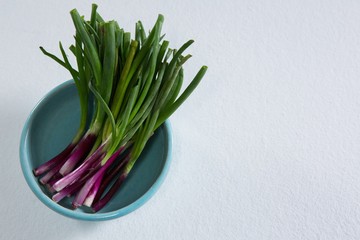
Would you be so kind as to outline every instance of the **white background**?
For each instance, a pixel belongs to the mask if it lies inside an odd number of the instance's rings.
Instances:
[[[99,11],[106,19],[116,19],[123,28],[133,31],[135,22],[141,18],[146,28],[151,28],[159,12],[165,15],[163,30],[172,47],[178,47],[190,38],[196,39],[189,51],[194,56],[185,67],[186,83],[190,81],[202,64],[208,65],[208,72],[198,89],[171,119],[174,139],[173,160],[168,176],[156,195],[141,208],[122,218],[105,222],[85,222],[69,219],[50,210],[33,195],[22,176],[18,154],[20,136],[23,125],[32,108],[47,92],[70,77],[66,71],[42,54],[37,47],[43,46],[50,51],[58,53],[58,40],[67,46],[71,43],[74,31],[69,12],[74,7],[81,13],[89,17],[91,6],[90,1],[0,1],[0,130],[0,197],[0,239],[248,239],[360,239],[360,1],[196,1],[192,0],[162,1],[98,1]]]

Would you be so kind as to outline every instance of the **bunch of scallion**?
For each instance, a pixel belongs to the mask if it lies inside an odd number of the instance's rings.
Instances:
[[[40,47],[42,52],[54,60],[69,71],[74,81],[78,91],[81,109],[81,117],[80,126],[72,141],[61,153],[34,169],[34,174],[39,177],[39,181],[48,188],[52,195],[52,199],[57,202],[66,197],[73,196],[72,207],[86,206],[90,207],[96,212],[103,208],[115,194],[125,180],[148,141],[159,126],[172,114],[176,111],[197,86],[207,70],[206,66],[202,67],[188,86],[181,92],[184,77],[183,64],[192,56],[182,54],[194,42],[190,40],[178,49],[170,49],[168,41],[164,40],[161,30],[164,18],[160,14],[152,30],[147,34],[141,22],[136,23],[134,40],[131,34],[121,29],[116,21],[104,21],[97,11],[97,5],[93,4],[90,21],[85,20],[75,9],[70,12],[76,30],[74,44],[69,47],[70,51],[75,56],[77,68],[72,66],[61,43],[59,45],[62,57],[57,57]],[[94,108],[93,114],[89,114],[91,104]]]

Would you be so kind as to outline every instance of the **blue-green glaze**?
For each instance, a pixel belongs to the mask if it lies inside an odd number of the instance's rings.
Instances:
[[[137,209],[153,196],[163,181],[168,171],[171,160],[172,137],[170,123],[167,121],[161,126],[151,138],[141,156],[130,173],[126,181],[113,199],[100,211],[96,213],[89,212],[86,208],[82,208],[74,210],[71,209],[71,201],[68,199],[64,200],[59,203],[52,201],[47,192],[33,175],[32,170],[39,165],[57,154],[69,144],[79,125],[80,119],[80,107],[76,88],[73,81],[67,81],[54,89],[45,96],[36,106],[31,113],[26,122],[22,132],[20,146],[20,160],[23,173],[26,180],[31,189],[38,198],[47,206],[53,210],[65,216],[79,220],[96,221],[108,220],[120,217],[129,213]]]

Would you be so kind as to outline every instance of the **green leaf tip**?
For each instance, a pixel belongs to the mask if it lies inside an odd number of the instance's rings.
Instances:
[[[158,21],[159,21],[163,22],[164,20],[164,16],[161,14],[159,14],[158,17]]]

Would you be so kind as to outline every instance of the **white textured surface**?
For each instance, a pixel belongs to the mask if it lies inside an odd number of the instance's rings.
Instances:
[[[360,1],[196,1],[191,0],[171,1],[98,1],[100,12],[107,18],[114,18],[127,29],[133,29],[136,20],[141,19],[149,29],[159,12],[165,15],[164,31],[174,48],[192,37],[197,41],[190,51],[194,56],[186,68],[187,82],[202,64],[208,64],[209,70],[203,83],[189,100],[172,118],[174,141],[173,163],[167,178],[157,194],[144,206],[125,217],[107,222],[93,223],[71,220],[51,211],[33,195],[22,176],[18,156],[19,140],[22,127],[31,109],[44,94],[70,76],[67,72],[42,55],[37,46],[42,45],[55,52],[60,39],[66,45],[72,41],[73,28],[68,11],[75,7],[88,16],[90,11],[90,2],[67,3],[63,1],[5,1],[0,2],[0,77],[1,81],[0,188],[0,239],[248,239],[360,239]]]

